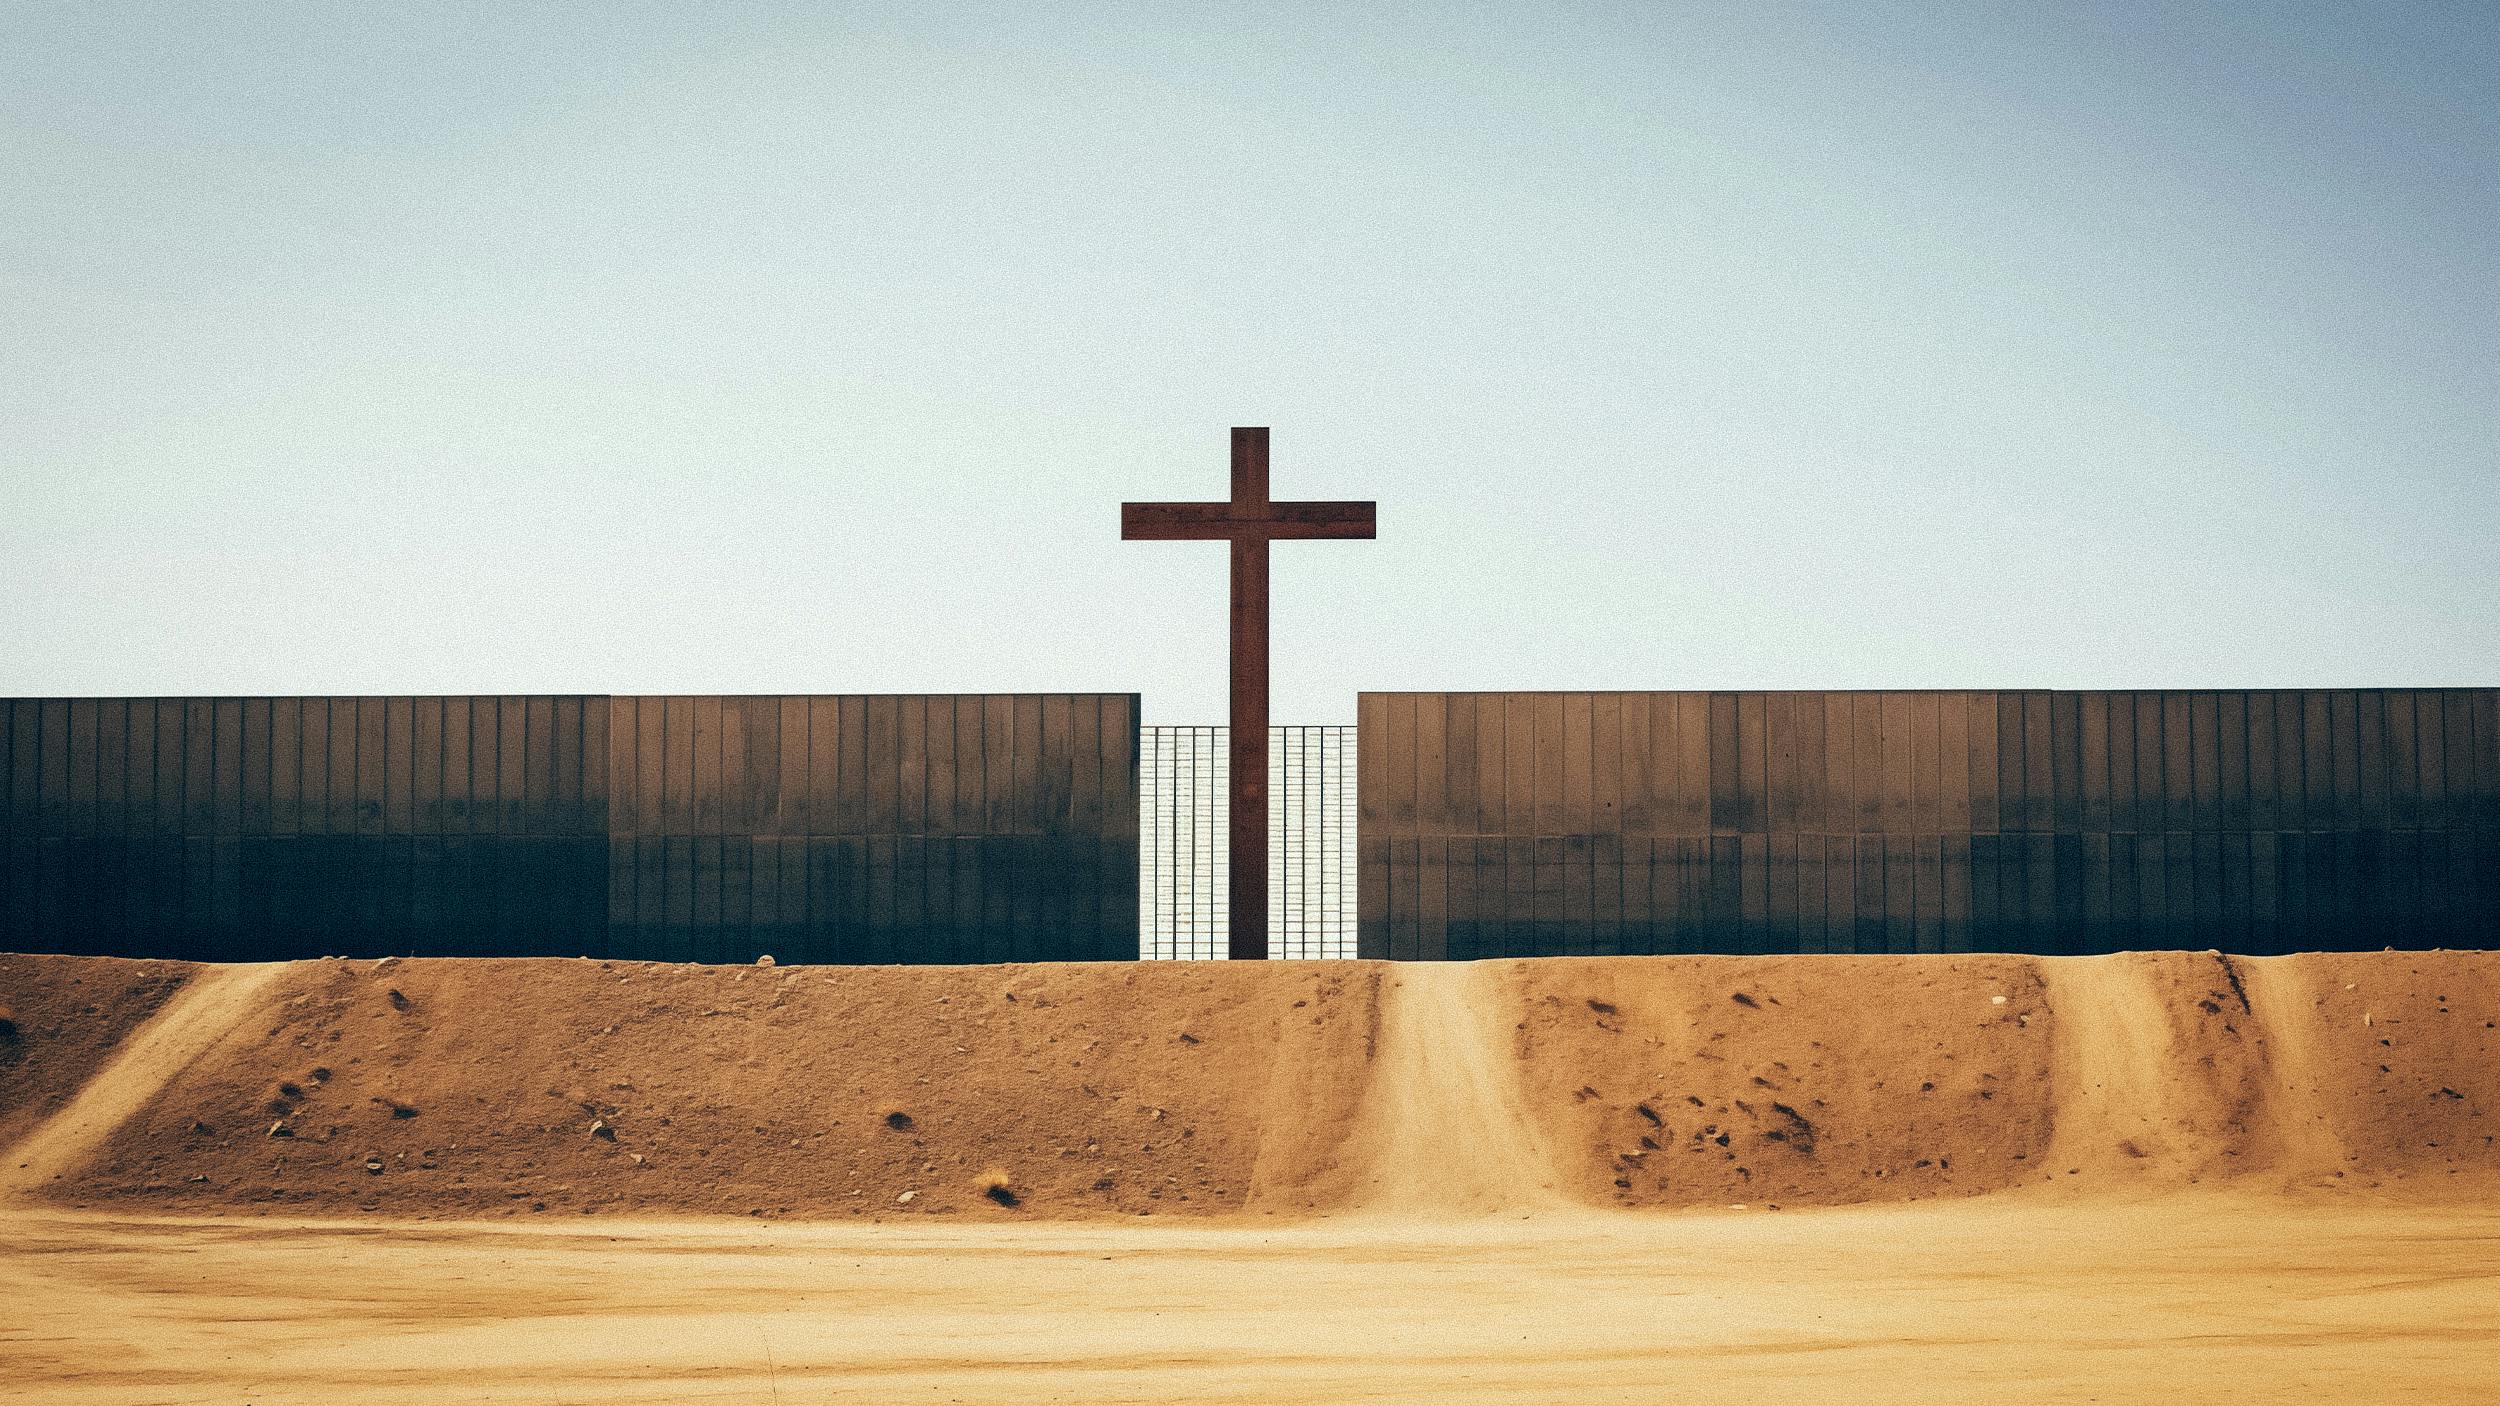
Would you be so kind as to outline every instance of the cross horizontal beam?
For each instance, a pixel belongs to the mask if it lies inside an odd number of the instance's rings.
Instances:
[[[1122,504],[1121,533],[1124,540],[1255,540],[1372,539],[1376,537],[1376,503],[1367,501],[1287,501],[1266,504],[1263,515],[1236,515],[1235,505],[1224,502],[1132,502]]]

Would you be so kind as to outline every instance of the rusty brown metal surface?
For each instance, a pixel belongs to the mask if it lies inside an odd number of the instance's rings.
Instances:
[[[1401,959],[1672,953],[2016,951],[2060,955],[2135,949],[2207,949],[2260,955],[2305,950],[2484,946],[2500,924],[2500,689],[2319,690],[1361,693],[1360,955]]]
[[[1246,521],[1235,518],[1229,502],[1133,503],[1123,504],[1122,536],[1130,540],[1174,540],[1219,539],[1238,536],[1278,540],[1365,537],[1373,535],[1376,504],[1358,501],[1302,501],[1270,504],[1267,517]]]
[[[1264,959],[1269,951],[1268,839],[1269,621],[1269,543],[1275,540],[1370,539],[1376,536],[1376,504],[1365,501],[1272,501],[1269,488],[1269,429],[1237,426],[1231,431],[1231,495],[1227,502],[1123,503],[1122,535],[1125,540],[1224,540],[1230,545],[1230,702],[1229,955],[1236,959]]]
[[[0,950],[255,961],[325,955],[596,955],[643,960],[951,963],[1128,959],[1138,952],[1137,698],[1130,694],[609,696],[0,700]]]

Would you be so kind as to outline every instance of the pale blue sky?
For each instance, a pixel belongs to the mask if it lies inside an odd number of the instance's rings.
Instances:
[[[1278,720],[1346,720],[1357,688],[2492,684],[2500,665],[2500,17],[2489,5],[2080,7],[1853,3],[1811,7],[871,6],[0,6],[0,692],[1142,690],[1149,721],[1218,721],[1223,687],[1222,548],[1117,541],[1121,498],[1220,496],[1229,424],[1272,424],[1279,495],[1380,499],[1381,540],[1277,549]]]

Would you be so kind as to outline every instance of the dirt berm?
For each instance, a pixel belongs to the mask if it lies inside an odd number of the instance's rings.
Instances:
[[[2061,960],[1989,955],[1603,958],[1447,963],[1100,964],[933,968],[703,967],[575,960],[322,961],[234,969],[67,958],[0,958],[0,1002],[13,1012],[0,1056],[1,1191],[97,1208],[428,1216],[738,1214],[813,1218],[1470,1215],[1551,1209],[1833,1204],[2031,1188],[2115,1191],[2234,1179],[2315,1192],[2396,1183],[2426,1195],[2489,1195],[2500,1182],[2500,954],[2322,954],[2264,959],[2161,953]]]
[[[196,968],[184,962],[38,957],[0,954],[0,1148],[8,1147],[65,1105],[117,1044],[181,988]]]

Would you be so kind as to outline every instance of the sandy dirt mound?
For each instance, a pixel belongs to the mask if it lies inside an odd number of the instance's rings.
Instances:
[[[2500,1173],[2492,1112],[2500,1109],[2500,956],[2487,953],[2331,953],[2248,960],[2204,951],[2045,959],[2017,956],[1572,959],[1498,963],[1527,1101],[1585,1201],[1626,1206],[1817,1205],[2052,1186],[2086,1194],[2190,1186],[2223,1177],[2312,1190],[2402,1180],[2427,1191],[2454,1177],[2488,1189]]]
[[[1630,1207],[1750,1204],[1827,1204],[1997,1189],[2028,1178],[2039,1165],[2054,1124],[2053,1021],[2035,959],[1976,955],[1920,958],[1830,956],[1519,960],[1487,964],[1508,996],[1512,1048],[1535,1115],[1567,1155],[1562,1169],[1584,1201]]]
[[[2298,1150],[2297,1168],[2313,1186],[2329,1179],[2374,1186],[2390,1178],[2470,1178],[2500,1165],[2500,954],[2440,952],[2320,953],[2235,961],[2275,1046],[2272,1098],[2284,1141]]]
[[[1248,1201],[1276,1070],[1329,1075],[1292,1084],[1296,1123],[1341,1130],[1362,1085],[1374,969],[1342,964],[1274,964],[1258,969],[1169,964],[927,968],[738,968],[550,960],[385,960],[294,963],[218,1047],[174,1079],[111,1139],[78,1179],[75,1200],[92,1205],[141,1201],[179,1210],[262,1208],[459,1216],[627,1212],[842,1216],[1220,1214]]]
[[[86,1205],[439,1216],[728,1213],[821,1218],[1212,1216],[1465,1218],[1571,1209],[1829,1205],[2009,1190],[2144,1194],[2223,1180],[2267,1190],[2407,1185],[2464,1194],[2500,1192],[2500,957],[2478,953],[2330,954],[2254,960],[2158,952],[2060,960],[2001,955],[1587,958],[1451,963],[1100,964],[938,968],[734,968],[553,960],[328,961],[265,968],[266,984],[225,1011],[174,1005],[105,1061],[61,1123],[85,1129],[45,1194]],[[48,990],[101,963],[58,957]]]
[[[195,969],[190,963],[99,958],[67,958],[0,954],[0,1148],[9,1146],[59,1109],[104,1062],[116,1046],[181,988]]]
[[[59,1109],[10,1146],[0,1162],[0,1200],[78,1188],[80,1173],[98,1149],[174,1079],[213,1048],[253,1009],[260,992],[286,970],[281,964],[204,965],[189,974],[184,986],[111,1050],[97,1069]]]

